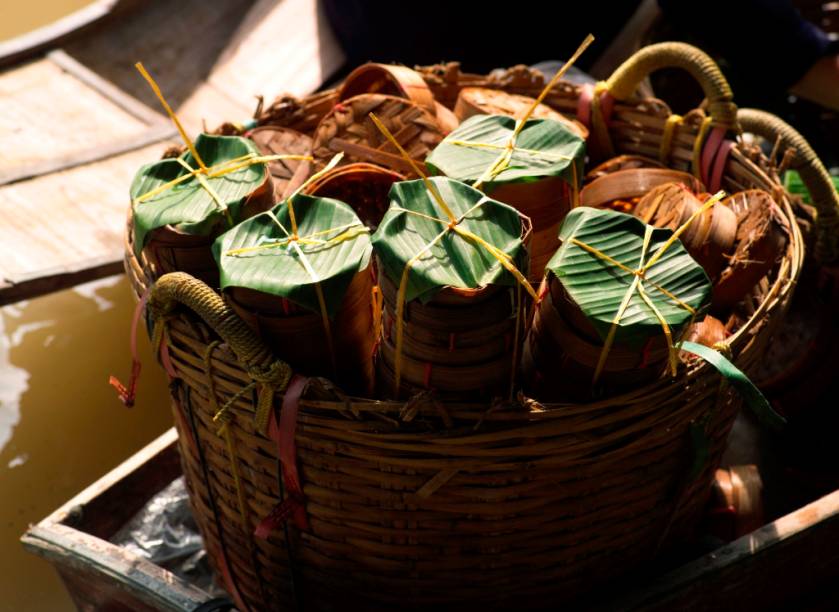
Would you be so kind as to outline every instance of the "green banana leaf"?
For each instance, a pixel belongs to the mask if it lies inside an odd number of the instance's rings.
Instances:
[[[633,270],[638,269],[647,225],[633,216],[609,210],[580,207],[569,212],[560,229],[561,246],[546,266],[554,274],[594,327],[604,341],[635,276],[575,244],[573,239],[594,248]],[[701,314],[707,306],[711,292],[711,282],[701,266],[692,259],[680,241],[676,240],[646,273],[641,283],[646,294],[673,331],[674,341],[683,327],[691,318],[691,313],[657,288],[656,284]],[[662,326],[654,311],[645,303],[638,291],[634,291],[616,329],[615,341],[631,347],[639,347],[655,334],[662,334]],[[674,233],[668,229],[653,229],[644,262],[649,261]]]
[[[582,181],[585,152],[585,141],[561,123],[547,119],[529,119],[516,138],[514,151],[507,167],[492,180],[485,182],[487,186],[512,182],[526,182],[548,177],[558,176],[573,185],[575,173],[578,181]],[[499,156],[515,130],[516,118],[499,115],[476,115],[463,122],[440,143],[427,158],[426,163],[432,172],[468,183],[477,181]],[[498,145],[491,148],[461,144],[456,142]]]
[[[189,172],[174,157],[143,165],[136,174],[130,188],[134,226],[134,245],[138,253],[144,248],[149,231],[171,224],[184,233],[195,235],[211,235],[216,228],[234,224],[240,220],[241,209],[248,196],[262,184],[266,176],[266,167],[264,163],[256,163],[214,178],[205,179],[219,197],[224,208],[220,208],[198,179],[193,177],[166,189],[148,199],[138,200],[143,195]],[[261,155],[254,143],[248,139],[238,137],[201,134],[195,140],[194,145],[205,164],[210,167],[250,154],[257,156]],[[180,158],[193,168],[199,167],[191,153],[187,151]]]
[[[805,203],[812,204],[809,192],[800,175],[796,170],[789,170],[785,172],[783,182],[786,189],[792,194],[801,196]],[[839,192],[839,176],[831,176],[831,179],[836,190]]]
[[[297,195],[291,200],[300,239],[295,246],[289,239],[292,233],[292,224],[287,200],[278,204],[271,210],[254,216],[240,223],[217,238],[213,245],[213,254],[219,266],[221,288],[244,287],[286,298],[314,312],[321,312],[315,285],[320,282],[328,316],[334,317],[354,275],[368,267],[372,251],[369,231],[349,206],[335,199]],[[240,248],[243,252],[231,253]]]
[[[373,237],[373,246],[382,263],[382,272],[398,286],[407,263],[423,251],[446,227],[448,219],[422,180],[397,182],[390,189],[391,204]],[[431,299],[440,289],[449,286],[466,289],[483,287],[492,284],[513,286],[518,282],[488,251],[473,240],[450,230],[411,266],[408,277],[406,301]],[[444,177],[430,178],[451,211],[461,220],[458,227],[471,232],[510,256],[519,270],[526,274],[527,255],[522,242],[522,221],[518,212],[510,206],[488,198],[481,192],[463,183]],[[446,221],[444,223],[418,215],[425,215]]]

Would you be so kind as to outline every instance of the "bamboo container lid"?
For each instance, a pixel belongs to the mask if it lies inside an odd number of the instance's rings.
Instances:
[[[465,120],[475,115],[504,115],[519,119],[523,117],[536,100],[522,95],[509,93],[495,89],[472,87],[465,87],[459,92],[454,112],[460,122]],[[544,104],[539,103],[531,115],[534,118],[549,119],[561,123],[584,140],[588,138],[589,134],[588,129],[578,121],[568,118]]]
[[[696,194],[705,191],[704,186],[694,177],[686,172],[662,168],[634,168],[619,170],[602,175],[585,185],[580,193],[580,204],[584,206],[599,207],[607,207],[613,202],[618,200],[626,202],[643,196],[652,189],[665,183],[676,182],[683,184]],[[622,212],[632,212],[630,209]]]
[[[333,168],[312,182],[302,191],[309,195],[333,198],[344,202],[351,206],[365,224],[372,229],[377,228],[389,205],[389,192],[392,185],[404,179],[403,175],[374,164],[358,162]]]
[[[273,126],[258,127],[247,133],[248,137],[255,142],[260,152],[266,155],[282,155],[287,154],[304,156],[310,154],[312,143],[311,137],[301,132],[288,128]],[[299,187],[308,176],[308,172],[302,174],[297,170],[303,165],[308,166],[307,162],[297,159],[280,159],[269,162],[268,166],[273,180],[275,201],[280,201]]]
[[[420,106],[434,116],[442,133],[447,134],[456,128],[460,121],[451,110],[438,102],[421,74],[405,66],[374,63],[368,63],[358,67],[348,75],[338,92],[338,99],[342,101],[366,93],[383,94],[408,99]]]
[[[429,153],[442,140],[443,135],[434,116],[417,104],[406,99],[380,94],[361,94],[340,102],[323,118],[314,133],[312,149],[315,170],[321,170],[339,151],[344,153],[344,163],[359,162],[373,163],[397,172],[409,178],[417,177],[412,167],[379,131],[369,117],[370,113],[375,113],[416,163],[421,165]]]
[[[666,168],[660,162],[644,156],[631,154],[624,154],[609,159],[596,166],[587,173],[585,177],[585,182],[588,183],[603,176],[622,170],[628,170],[646,168]]]

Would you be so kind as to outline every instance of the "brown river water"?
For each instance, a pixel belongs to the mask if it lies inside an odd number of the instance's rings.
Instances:
[[[56,574],[47,562],[24,551],[18,540],[29,524],[39,521],[171,426],[164,376],[152,358],[145,335],[139,342],[145,367],[140,381],[137,406],[125,409],[106,380],[111,373],[124,377],[129,370],[128,335],[134,304],[125,278],[120,275],[36,299],[0,308],[0,612],[67,611],[75,609]],[[44,0],[34,3],[0,0],[0,42],[50,23],[88,4],[91,0]]]
[[[122,405],[107,382],[110,373],[125,378],[129,369],[129,327],[134,305],[126,279],[120,275],[0,309],[0,612],[74,610],[57,575],[47,562],[24,551],[17,540],[30,523],[37,522],[170,427],[165,376],[152,357],[147,339],[141,330],[139,343],[144,367],[139,386],[137,403],[131,410]]]

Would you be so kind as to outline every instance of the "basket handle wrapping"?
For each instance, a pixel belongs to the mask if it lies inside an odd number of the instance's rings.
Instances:
[[[166,316],[172,313],[178,305],[184,305],[196,314],[227,343],[252,377],[256,379],[264,378],[269,371],[280,379],[288,380],[291,376],[291,368],[283,362],[277,361],[262,341],[248,326],[224,301],[216,292],[203,282],[184,272],[172,272],[161,276],[154,285],[148,303],[149,309],[155,318]]]
[[[642,48],[618,67],[606,83],[609,94],[617,100],[624,101],[629,99],[642,81],[654,71],[664,68],[681,68],[689,72],[702,88],[707,99],[708,113],[716,124],[736,128],[738,117],[737,108],[733,101],[733,93],[726,79],[713,59],[701,50],[685,43],[677,42],[664,42]]]
[[[790,167],[798,171],[811,196],[818,213],[816,221],[817,236],[815,254],[817,261],[823,264],[835,263],[839,257],[839,197],[827,171],[815,152],[803,136],[791,126],[773,114],[760,110],[747,108],[738,110],[738,118],[743,130],[752,133],[772,142],[779,138],[783,146],[794,150],[796,154]]]

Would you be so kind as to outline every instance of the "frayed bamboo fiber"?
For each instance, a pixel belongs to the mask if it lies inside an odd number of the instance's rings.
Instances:
[[[714,287],[713,298],[713,309],[724,310],[735,305],[779,262],[786,250],[790,237],[790,225],[769,193],[758,189],[753,189],[734,194],[722,202],[736,214],[738,225],[736,236],[736,249]]]
[[[736,214],[720,201],[696,218],[681,235],[680,239],[691,256],[703,267],[710,278],[715,279],[726,265],[734,247],[738,224]],[[658,185],[641,198],[635,209],[634,214],[645,222],[660,228],[667,228],[674,231],[688,221],[694,213],[702,207],[702,201],[682,183],[675,182]]]

